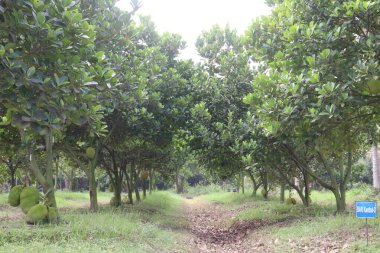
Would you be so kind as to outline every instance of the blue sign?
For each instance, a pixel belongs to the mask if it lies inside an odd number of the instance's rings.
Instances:
[[[377,216],[377,203],[374,201],[356,201],[355,204],[355,209],[356,217],[359,218],[376,218]]]

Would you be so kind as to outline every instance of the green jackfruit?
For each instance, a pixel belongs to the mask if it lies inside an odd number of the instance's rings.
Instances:
[[[49,207],[48,210],[48,212],[47,217],[49,222],[52,223],[57,223],[58,221],[58,213],[57,208],[53,207]]]
[[[20,195],[20,205],[22,210],[26,215],[30,209],[31,208],[37,204],[39,203],[39,194],[38,190],[34,187],[25,187],[22,191]]]
[[[368,86],[369,90],[372,95],[376,95],[380,94],[380,80],[377,80],[373,79],[368,82]]]
[[[297,202],[296,199],[292,198],[289,198],[285,200],[285,203],[289,205],[293,204],[294,206]]]
[[[149,176],[149,172],[147,170],[143,170],[142,172],[141,170],[140,177],[142,180],[147,180]]]
[[[95,156],[96,150],[92,147],[88,147],[86,150],[86,155],[89,159],[93,159]]]
[[[23,188],[23,186],[21,185],[16,185],[18,186],[14,186],[10,191],[8,197],[8,202],[11,206],[16,207],[20,204],[20,195]]]
[[[43,204],[37,204],[30,208],[30,209],[27,214],[26,219],[27,223],[30,224],[34,224],[44,222],[42,221],[46,220],[48,214],[48,210],[46,206]]]

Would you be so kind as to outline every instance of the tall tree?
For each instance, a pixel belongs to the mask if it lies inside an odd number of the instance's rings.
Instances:
[[[50,206],[56,206],[53,185],[53,155],[54,131],[59,131],[66,124],[68,119],[72,122],[79,124],[83,123],[89,115],[85,102],[92,93],[86,84],[92,81],[87,66],[88,59],[93,55],[93,44],[95,37],[94,29],[83,17],[78,6],[73,5],[71,1],[2,1],[0,5],[0,47],[1,71],[0,78],[1,82],[0,103],[8,110],[2,122],[11,124],[19,129],[21,136],[27,136],[30,141],[29,149],[31,160],[31,169],[39,182],[43,187]],[[36,161],[42,161],[35,147],[41,143],[39,135],[43,138],[44,152],[44,168]]]
[[[378,2],[346,1],[342,2],[321,0],[312,2],[308,1],[286,0],[283,1],[273,1],[275,5],[272,15],[254,22],[247,32],[247,45],[260,73],[254,81],[254,92],[246,97],[247,102],[253,105],[254,113],[259,116],[260,126],[267,136],[272,136],[283,142],[283,136],[288,136],[304,142],[310,151],[314,154],[315,166],[302,168],[323,186],[332,191],[336,198],[337,211],[345,211],[345,195],[346,185],[350,177],[353,161],[361,153],[367,130],[378,121],[379,109],[378,102],[380,98],[373,86],[380,85],[377,81],[379,56],[376,38],[378,24],[375,17],[379,16]],[[327,181],[322,179],[321,173],[329,175]],[[301,161],[297,158],[296,162],[301,165]]]

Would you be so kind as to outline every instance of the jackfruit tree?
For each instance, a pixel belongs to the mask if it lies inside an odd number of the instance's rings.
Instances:
[[[2,116],[2,124],[7,124],[17,128],[20,133],[27,141],[27,155],[30,159],[30,167],[37,180],[43,187],[44,192],[49,200],[49,206],[56,207],[53,185],[53,155],[54,133],[60,131],[67,123],[84,124],[90,115],[86,102],[95,98],[92,94],[90,84],[92,84],[92,70],[87,67],[88,58],[94,56],[94,49],[93,45],[95,36],[94,27],[84,20],[78,6],[71,4],[71,1],[41,1],[7,0],[0,3],[0,81],[1,85],[0,104],[7,110]],[[42,145],[45,153],[40,158],[41,152],[36,152],[36,147]]]
[[[247,47],[259,73],[254,80],[253,87],[254,91],[247,96],[245,102],[251,105],[252,113],[257,116],[258,127],[272,142],[285,151],[284,156],[306,174],[306,180],[309,176],[314,180],[333,193],[336,199],[337,211],[341,212],[346,209],[345,196],[347,184],[350,178],[353,163],[363,154],[368,141],[367,137],[379,122],[380,96],[376,93],[378,84],[380,51],[378,38],[380,10],[378,1],[329,1],[325,0],[311,1],[283,0],[271,1],[273,10],[271,15],[254,21],[247,31]],[[285,172],[283,167],[279,167],[280,172]]]

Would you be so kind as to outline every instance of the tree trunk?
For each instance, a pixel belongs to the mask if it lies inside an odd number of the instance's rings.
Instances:
[[[121,178],[115,178],[114,189],[114,194],[115,200],[114,205],[115,207],[119,207],[121,204],[121,200],[122,184],[122,180],[119,179]]]
[[[136,199],[136,202],[140,202],[141,200],[138,188],[138,181],[139,183],[138,176],[136,170],[136,164],[133,165],[135,166],[131,166],[132,173],[134,181],[134,187]]]
[[[176,190],[177,194],[179,194],[183,193],[183,184],[182,180],[183,181],[181,176],[179,172],[179,169],[177,169],[176,172]]]
[[[244,180],[245,176],[244,177],[243,173],[241,173],[241,185],[242,193],[245,194],[245,185],[244,182],[245,184]]]
[[[31,159],[30,163],[32,171],[36,178],[37,182],[43,186],[43,190],[45,195],[47,199],[47,205],[50,207],[57,207],[56,202],[54,191],[53,182],[53,154],[52,150],[53,144],[53,137],[52,130],[49,128],[46,129],[45,138],[46,155],[45,160],[45,174],[43,174],[38,165],[36,159],[35,161],[34,155],[31,155]]]
[[[42,182],[39,182],[43,185],[44,189],[44,192],[47,196],[48,204],[48,206],[53,207],[57,207],[56,202],[54,189],[53,180],[53,135],[52,130],[51,128],[47,128],[47,132],[45,136],[46,154],[46,165],[45,169],[46,169],[45,173],[46,177],[46,182],[45,186]]]
[[[71,177],[69,180],[69,178],[67,179],[68,183],[68,190],[71,192],[73,192],[74,188],[73,183],[73,179],[75,178]]]
[[[152,174],[152,170],[149,170],[149,193],[151,196],[152,193],[153,187],[152,183],[153,185]]]
[[[253,187],[252,196],[256,196],[257,195],[257,191],[261,185],[262,183],[262,181],[258,182],[256,181],[252,172],[248,172],[248,174],[253,184]]]
[[[378,149],[377,142],[373,140],[371,153],[372,155],[372,162],[373,180],[373,187],[376,189],[380,189],[380,166],[379,162]]]
[[[146,180],[143,179],[142,181],[143,193],[143,199],[146,199],[146,188],[145,183],[146,185]]]
[[[132,206],[133,204],[133,192],[132,183],[130,182],[128,183],[127,181],[128,189],[128,194],[129,202]],[[130,179],[129,181],[131,181]]]
[[[345,190],[343,190],[340,194],[338,189],[334,189],[336,190],[332,190],[333,193],[335,197],[336,201],[337,212],[340,213],[341,213],[345,212],[346,208],[345,197]]]
[[[90,206],[90,210],[95,213],[98,209],[97,194],[97,190],[95,174],[95,170],[94,161],[91,161],[90,160],[88,169],[87,174],[89,185]]]
[[[124,170],[125,177],[126,179],[127,189],[129,201],[130,204],[133,204],[133,191],[132,182],[132,178],[128,175],[126,166],[128,165],[125,165]],[[131,166],[132,168],[132,165]]]
[[[303,172],[302,175],[303,175],[304,185],[304,191],[305,201],[304,205],[307,207],[309,206],[310,202],[310,197],[309,180],[309,175],[305,172]]]
[[[65,175],[64,180],[64,188],[68,190],[70,190],[69,186],[70,184],[68,179]]]
[[[11,184],[12,189],[16,184],[16,182],[15,173],[12,173],[11,176],[11,182],[10,180]]]
[[[9,164],[8,163],[8,168],[11,180],[10,179],[11,187],[12,189],[16,184],[16,167],[15,169],[11,160]]]
[[[57,156],[56,163],[56,170],[55,179],[54,188],[57,189],[58,189],[58,183],[59,167],[59,159]]]
[[[29,170],[29,165],[31,161],[32,155],[29,147],[26,147],[25,152],[25,161],[24,174],[25,172],[24,180],[24,184],[25,186],[29,186],[30,185]],[[25,135],[25,131],[24,129],[20,129],[21,143],[26,146],[27,146]]]
[[[134,186],[135,190],[136,202],[140,202],[141,200],[138,187],[138,181],[136,180],[139,180],[135,178],[135,185],[134,183],[135,188]]]
[[[281,181],[281,183],[280,188],[281,186],[280,193],[280,201],[283,202],[285,201],[285,186],[286,186],[285,182]]]
[[[266,171],[262,171],[264,172],[260,172],[261,179],[263,183],[263,189],[262,194],[265,200],[269,199],[268,198],[268,180],[267,176],[268,176]]]

